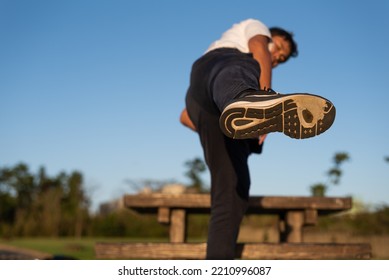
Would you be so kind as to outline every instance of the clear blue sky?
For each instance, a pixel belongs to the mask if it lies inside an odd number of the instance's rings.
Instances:
[[[132,191],[124,180],[173,180],[186,183],[184,162],[203,155],[196,135],[179,124],[178,118],[183,107],[191,65],[205,50],[211,42],[234,23],[249,18],[257,18],[269,26],[280,26],[293,31],[299,46],[299,56],[274,70],[273,88],[280,92],[309,92],[322,95],[333,101],[337,108],[337,117],[332,128],[321,136],[305,140],[294,140],[279,134],[268,135],[262,156],[250,157],[252,195],[310,195],[309,188],[313,183],[326,182],[325,172],[332,166],[332,156],[338,152],[348,152],[352,159],[343,165],[344,172],[341,183],[328,191],[329,196],[350,195],[367,203],[389,203],[389,164],[383,160],[389,153],[389,90],[388,85],[389,47],[389,0],[264,1],[212,1],[206,0],[184,1],[129,1],[66,0],[60,1],[38,0],[0,0],[0,167],[26,162],[34,173],[43,165],[52,176],[62,171],[79,170],[85,175],[85,182],[95,205]],[[208,173],[202,177],[209,183]]]

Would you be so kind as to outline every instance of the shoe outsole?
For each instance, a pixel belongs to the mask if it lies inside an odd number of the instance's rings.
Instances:
[[[291,94],[282,96],[266,101],[240,101],[230,104],[223,112],[220,118],[220,126],[224,134],[230,138],[239,139],[245,139],[256,138],[262,135],[274,132],[282,132],[289,137],[297,139],[303,139],[316,136],[324,132],[330,128],[335,119],[336,110],[333,104],[328,100],[319,96],[308,94]]]

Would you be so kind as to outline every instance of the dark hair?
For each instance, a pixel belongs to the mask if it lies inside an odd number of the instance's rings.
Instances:
[[[289,43],[291,48],[291,52],[290,56],[295,57],[297,57],[298,53],[297,44],[294,40],[293,37],[294,34],[283,29],[278,27],[271,27],[270,30],[272,36],[280,36],[287,40]]]

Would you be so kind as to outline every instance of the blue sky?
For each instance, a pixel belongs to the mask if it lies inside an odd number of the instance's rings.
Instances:
[[[389,164],[383,160],[389,153],[389,137],[388,116],[389,92],[388,88],[389,2],[384,0],[268,1],[211,1],[207,0],[185,1],[117,1],[98,1],[0,0],[0,167],[12,166],[20,162],[26,162],[35,173],[41,165],[45,167],[50,175],[78,170],[84,174],[85,182],[95,205],[132,191],[126,180],[171,180],[186,183],[184,162],[203,155],[197,135],[178,124],[178,118],[183,106],[192,63],[232,24],[247,18],[257,18],[269,26],[280,26],[294,32],[299,48],[299,56],[273,70],[273,88],[282,93],[305,92],[319,94],[333,101],[337,109],[337,117],[332,128],[321,136],[305,140],[295,140],[280,134],[269,134],[262,155],[250,157],[252,195],[310,195],[309,187],[313,184],[326,181],[325,173],[332,165],[332,156],[338,152],[347,152],[352,159],[343,165],[344,172],[340,185],[330,188],[327,194],[331,196],[350,195],[369,204],[389,203]],[[208,173],[202,177],[209,183]]]

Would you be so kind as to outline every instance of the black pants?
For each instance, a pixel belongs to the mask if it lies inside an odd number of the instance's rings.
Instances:
[[[258,140],[234,140],[227,137],[222,133],[219,127],[219,119],[222,109],[235,98],[251,91],[259,89],[259,79],[260,71],[259,64],[248,54],[244,54],[234,49],[218,49],[206,54],[193,64],[190,83],[186,98],[186,107],[190,117],[197,129],[204,152],[205,159],[211,174],[211,215],[207,245],[207,259],[233,259],[235,255],[235,248],[240,224],[248,205],[250,181],[248,162],[248,158],[251,153],[260,153],[262,147],[258,145]]]

